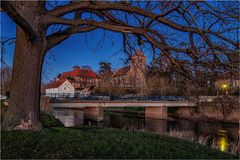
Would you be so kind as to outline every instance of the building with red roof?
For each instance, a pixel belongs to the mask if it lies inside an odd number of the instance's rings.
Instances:
[[[81,93],[85,89],[95,87],[101,87],[105,86],[101,84],[106,80],[102,78],[100,83],[100,76],[90,69],[86,68],[81,68],[77,66],[74,66],[72,71],[63,72],[63,73],[59,75],[56,79],[47,85],[46,94],[47,95],[54,95],[54,96],[62,94],[68,94]],[[146,87],[146,56],[140,51],[142,50],[138,50],[131,58],[131,62],[130,65],[119,69],[114,72],[111,77],[111,83],[112,87],[117,87],[132,88],[143,91]],[[100,84],[101,86],[98,85]]]
[[[72,71],[64,72],[61,74],[59,74],[57,78],[48,84],[46,88],[46,95],[52,96],[60,95],[64,95],[78,93],[80,93],[85,90],[84,89],[96,87],[98,86],[98,83],[100,79],[98,75],[93,71],[90,69],[83,69],[78,66],[74,66]]]

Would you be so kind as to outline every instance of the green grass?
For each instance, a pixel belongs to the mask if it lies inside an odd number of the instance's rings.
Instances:
[[[45,113],[41,113],[40,116],[40,121],[42,125],[44,128],[55,127],[64,127],[63,123],[59,120],[55,118],[54,117],[49,115]]]
[[[135,132],[116,129],[93,127],[66,128],[62,127],[54,127],[52,128],[45,128],[41,131],[37,132],[23,131],[2,131],[1,142],[1,150],[2,158],[26,158],[30,159],[35,158],[52,158],[56,159],[63,158],[67,159],[72,158],[78,159],[81,158],[91,158],[95,159],[100,158],[104,159],[123,158],[141,158],[150,159],[154,158],[161,159],[165,158],[170,159],[188,158],[195,159],[199,158],[216,159],[230,159],[237,158],[232,155],[225,153],[203,146],[175,138],[167,137],[149,133]]]

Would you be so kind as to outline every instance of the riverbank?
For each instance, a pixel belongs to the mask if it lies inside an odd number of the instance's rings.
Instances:
[[[237,158],[230,154],[218,151],[205,146],[175,138],[148,133],[127,131],[116,129],[84,126],[79,128],[71,128],[59,127],[45,128],[39,132],[21,131],[2,131],[1,141],[2,145],[1,150],[2,158],[15,158],[20,159],[25,158],[30,159],[35,158],[46,159],[57,159],[61,158],[68,159],[72,158],[76,159],[83,158],[89,158],[93,159],[104,158],[102,159],[124,158],[131,159],[129,158],[153,159],[151,158],[160,159],[204,159],[202,158],[211,159],[232,159]]]
[[[190,119],[198,121],[214,121],[224,123],[233,123],[238,124],[239,122],[240,116],[239,107],[240,103],[239,98],[238,96],[228,96],[224,95],[226,96],[219,96],[214,99],[211,101],[207,101],[199,102],[197,107],[196,109],[190,108],[181,108],[177,110],[174,114],[175,117],[183,119]]]

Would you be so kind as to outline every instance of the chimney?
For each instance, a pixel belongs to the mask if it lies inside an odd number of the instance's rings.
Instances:
[[[61,74],[58,74],[56,80],[59,80],[61,78]]]
[[[78,69],[80,69],[80,67],[76,65],[74,67],[73,65],[73,70]]]

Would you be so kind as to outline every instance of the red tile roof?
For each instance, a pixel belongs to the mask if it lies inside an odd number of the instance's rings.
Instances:
[[[117,70],[113,75],[113,77],[116,77],[126,75],[129,70],[130,70],[130,66],[126,66],[128,67],[124,67]]]
[[[91,78],[99,78],[99,77],[94,71],[90,70],[81,69],[76,67],[71,71],[65,72],[60,76],[65,78],[70,77],[76,77]]]
[[[82,69],[78,68],[80,67],[74,66],[72,71],[64,72],[59,76],[57,80],[55,80],[47,85],[46,89],[53,88],[57,88],[63,83],[67,80],[72,84],[74,88],[80,88],[80,82],[76,82],[74,78],[75,77],[87,78],[91,78],[98,79],[99,77],[94,71],[86,69]],[[85,82],[81,82],[82,85]]]
[[[58,88],[60,85],[66,81],[66,79],[57,79],[59,80],[54,80],[56,81],[51,82],[47,85],[46,89],[53,88]]]
[[[65,79],[59,79],[47,85],[46,89],[53,88],[57,88],[67,80],[68,80],[75,89],[81,89],[81,85],[82,83],[74,81],[76,80]]]

